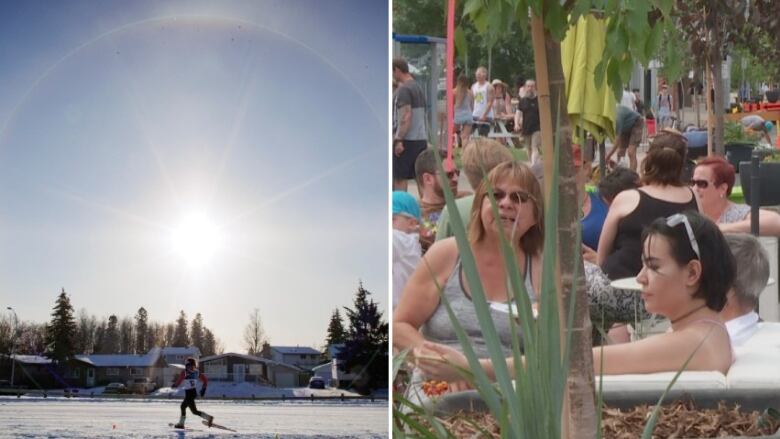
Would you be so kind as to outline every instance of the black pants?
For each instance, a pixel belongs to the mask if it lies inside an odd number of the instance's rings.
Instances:
[[[195,401],[197,393],[197,390],[193,388],[194,389],[187,389],[185,392],[185,398],[182,402],[180,407],[181,409],[181,416],[186,416],[186,408],[189,407],[192,413],[197,416],[201,416],[201,412],[197,409]]]

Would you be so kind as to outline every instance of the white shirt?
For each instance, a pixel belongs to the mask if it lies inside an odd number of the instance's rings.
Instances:
[[[421,259],[422,251],[418,234],[412,234],[397,230],[393,230],[392,263],[392,273],[393,309],[397,306],[402,292],[408,279],[418,264]]]
[[[758,328],[758,321],[759,317],[756,312],[751,312],[725,322],[726,327],[730,337],[732,346],[739,346],[743,344],[755,333]]]
[[[623,89],[623,93],[620,104],[635,111],[636,111],[636,99],[635,94],[631,92]]]
[[[474,98],[474,106],[472,116],[477,119],[482,117],[488,105],[488,88],[491,84],[486,81],[485,83],[480,85],[479,82],[474,83],[471,88]],[[486,116],[488,119],[493,119],[493,110],[491,107]]]

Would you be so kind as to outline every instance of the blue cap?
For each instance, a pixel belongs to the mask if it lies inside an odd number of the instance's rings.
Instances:
[[[392,214],[402,214],[416,218],[419,222],[421,220],[420,209],[417,201],[410,193],[403,191],[393,191],[392,196]]]
[[[774,127],[772,122],[770,121],[766,121],[764,125],[765,127],[767,132],[771,132],[773,128]]]

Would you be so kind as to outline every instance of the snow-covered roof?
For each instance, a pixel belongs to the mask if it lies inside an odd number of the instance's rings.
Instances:
[[[156,363],[160,355],[160,351],[154,349],[144,355],[122,354],[104,354],[82,355],[76,355],[75,359],[96,367],[151,367]]]
[[[332,367],[332,363],[330,362],[328,362],[314,367],[313,366],[312,371],[316,372],[320,370],[330,370]]]
[[[23,355],[15,354],[11,356],[18,362],[26,364],[51,364],[52,360],[48,358],[43,356],[33,355]]]
[[[282,354],[320,354],[320,351],[317,350],[310,347],[294,346],[272,346],[271,348],[277,351]]]
[[[264,362],[271,361],[264,358],[250,355],[246,354],[236,353],[229,352],[231,353],[225,353],[201,358],[200,363],[208,362],[226,357],[236,357],[241,358],[252,361],[259,362]]]
[[[188,347],[168,347],[162,348],[162,355],[195,355],[200,356],[200,352],[198,348],[194,346]]]
[[[304,370],[296,366],[284,363],[277,362],[270,359],[265,358],[246,354],[234,353],[225,353],[217,355],[200,358],[200,363],[202,364],[206,362],[212,361],[226,357],[237,357],[242,358],[260,363],[263,363],[271,367],[281,367],[291,369],[298,372],[302,372]]]

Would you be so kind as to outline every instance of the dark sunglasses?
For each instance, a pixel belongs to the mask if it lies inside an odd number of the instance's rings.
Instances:
[[[695,186],[699,188],[700,189],[704,189],[708,188],[709,184],[710,183],[706,180],[696,179],[691,179],[689,183],[690,186]]]
[[[509,197],[510,201],[516,204],[526,203],[533,198],[531,195],[523,191],[519,191],[507,193],[501,190],[493,189],[492,193],[497,203],[506,197]]]
[[[446,172],[445,174],[449,180],[459,176],[460,174],[460,170],[456,169],[454,169],[454,170]]]

